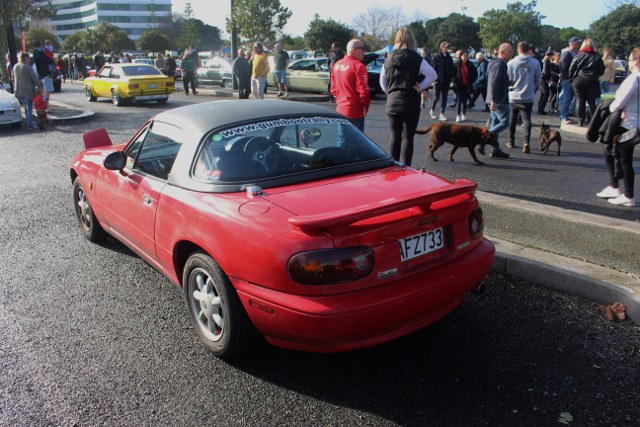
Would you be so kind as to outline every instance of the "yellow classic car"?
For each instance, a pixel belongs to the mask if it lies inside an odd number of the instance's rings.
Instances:
[[[175,91],[175,83],[173,77],[168,77],[153,66],[145,64],[123,63],[105,64],[97,74],[84,80],[85,95],[89,102],[94,102],[99,97],[110,97],[116,107],[129,102],[144,101],[155,101],[161,104],[166,103],[170,94]]]

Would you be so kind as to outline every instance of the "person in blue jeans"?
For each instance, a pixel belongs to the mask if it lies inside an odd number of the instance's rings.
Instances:
[[[561,91],[559,96],[560,108],[560,118],[562,122],[568,124],[572,123],[569,117],[575,109],[575,96],[569,73],[569,69],[574,57],[577,55],[581,40],[577,37],[574,36],[569,39],[569,47],[562,50],[560,61],[560,87]]]
[[[30,56],[28,52],[21,52],[18,57],[18,61],[13,70],[15,95],[25,107],[25,113],[28,130],[35,130],[39,128],[33,122],[33,99],[35,98],[37,89],[42,90],[42,85],[36,72],[30,64]]]
[[[488,82],[487,93],[487,102],[490,106],[489,131],[498,139],[498,134],[508,128],[509,124],[509,81],[507,67],[507,63],[513,56],[513,47],[508,43],[504,43],[499,46],[498,51],[497,59],[492,60],[487,67]],[[497,158],[508,158],[510,154],[504,153],[498,146],[494,146],[489,156]],[[479,151],[483,153],[485,147],[481,146]]]

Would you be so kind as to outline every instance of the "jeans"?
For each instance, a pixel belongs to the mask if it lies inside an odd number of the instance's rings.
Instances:
[[[435,111],[438,101],[442,95],[441,113],[444,114],[447,104],[447,97],[449,89],[449,82],[440,83],[436,82],[434,86],[434,95],[431,106],[431,111]]]
[[[349,118],[350,122],[362,132],[364,133],[365,123],[365,118],[363,117],[361,118]]]
[[[510,142],[514,145],[517,120],[518,115],[522,112],[522,118],[524,130],[524,144],[529,144],[530,140],[531,130],[531,115],[533,103],[510,103],[511,109],[511,116],[509,128],[509,138]]]
[[[20,98],[21,103],[24,105],[25,109],[25,113],[27,125],[27,128],[30,128],[34,126],[33,121],[33,100],[31,100],[24,98]]]
[[[595,116],[596,100],[599,96],[600,87],[598,81],[584,81],[576,79],[574,81],[574,89],[576,100],[576,113],[581,124],[586,122],[586,114],[585,103],[589,105],[590,117]]]
[[[459,91],[455,92],[456,96],[456,111],[457,115],[462,115],[466,114],[469,92],[466,87]]]
[[[251,79],[251,89],[253,96],[257,99],[264,99],[264,95],[266,86],[266,76],[259,76],[259,77]]]
[[[568,119],[570,112],[570,107],[574,99],[574,92],[572,84],[569,80],[561,80],[561,91],[559,96],[560,108],[560,120]]]
[[[634,147],[633,145],[622,148],[619,145],[607,144],[604,151],[605,162],[608,168],[610,186],[614,188],[618,188],[618,182],[621,177],[624,184],[624,195],[628,198],[634,198],[634,188],[635,172],[632,164]]]
[[[414,138],[420,116],[420,111],[418,108],[415,113],[401,114],[387,114],[391,131],[390,144],[390,152],[392,156],[396,161],[400,161],[400,156],[402,151],[403,162],[407,166],[411,166],[412,159],[414,148]]]
[[[508,103],[504,103],[498,105],[495,111],[491,111],[489,119],[489,130],[495,137],[498,141],[498,135],[503,131],[508,128],[509,124],[509,113],[510,109]],[[499,147],[497,146],[493,148],[493,152]]]
[[[611,82],[609,81],[600,81],[600,84],[601,94],[609,92],[611,88]]]

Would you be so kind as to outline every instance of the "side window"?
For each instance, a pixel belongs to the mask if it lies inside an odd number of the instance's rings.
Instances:
[[[182,145],[176,137],[180,130],[173,126],[164,123],[156,122],[146,131],[129,147],[127,154],[129,160],[130,155],[134,162],[133,170],[134,169],[164,180],[168,179],[170,173],[174,162]],[[136,151],[137,156],[133,156],[133,151]],[[140,140],[140,144],[138,147],[138,140]]]
[[[149,126],[140,132],[140,134],[136,138],[127,148],[125,152],[127,158],[126,167],[133,168],[134,164],[139,152],[143,142],[149,129]]]
[[[99,74],[100,77],[108,77],[111,71],[111,67],[103,67]]]

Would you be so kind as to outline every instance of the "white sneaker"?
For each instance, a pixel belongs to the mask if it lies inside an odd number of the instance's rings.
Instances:
[[[445,115],[441,113],[439,116],[439,120],[441,121],[445,121],[449,120],[444,116]]]
[[[636,203],[635,198],[628,198],[623,194],[615,198],[611,198],[607,201],[611,204],[620,206],[631,207],[635,207]]]
[[[455,121],[456,123],[460,123],[461,121],[461,116],[459,115],[457,115]]]
[[[436,119],[436,115],[434,111],[432,109],[430,112],[430,116],[432,119]]]
[[[460,116],[462,122],[466,122],[467,120],[466,116],[463,114]]]
[[[597,197],[610,199],[611,198],[616,198],[622,195],[621,189],[617,188],[613,188],[612,186],[608,186],[605,188],[600,192],[596,194]]]

